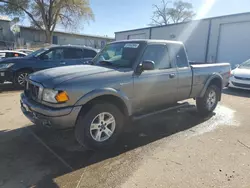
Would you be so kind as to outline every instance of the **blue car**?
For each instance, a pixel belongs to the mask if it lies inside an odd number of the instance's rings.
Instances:
[[[8,58],[0,60],[0,83],[7,81],[9,81],[20,87],[24,87],[26,78],[28,74],[41,70],[57,67],[64,66],[74,65],[85,64],[89,61],[96,56],[97,52],[95,49],[87,47],[76,46],[72,46],[66,45],[68,46],[56,46],[47,48],[43,48],[36,51],[24,57],[16,58]]]

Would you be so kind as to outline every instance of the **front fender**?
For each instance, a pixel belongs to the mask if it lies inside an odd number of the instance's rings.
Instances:
[[[213,73],[208,79],[205,84],[199,96],[199,97],[203,97],[204,96],[207,89],[211,82],[215,79],[219,79],[221,82],[221,84],[223,79],[221,75],[217,73]],[[220,89],[222,89],[221,87]]]
[[[75,106],[81,106],[98,97],[104,96],[106,95],[110,95],[116,97],[117,97],[122,100],[127,108],[129,117],[132,113],[132,107],[131,103],[126,95],[122,91],[113,89],[114,88],[103,88],[101,89],[97,89],[90,92],[81,97],[76,103]]]

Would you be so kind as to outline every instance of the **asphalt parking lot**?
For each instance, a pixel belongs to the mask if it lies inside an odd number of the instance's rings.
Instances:
[[[204,119],[199,117],[193,109],[176,113],[159,115],[149,119],[134,123],[126,129],[115,146],[108,150],[95,152],[91,151],[86,151],[78,145],[73,136],[73,131],[56,131],[35,126],[23,116],[19,107],[19,99],[20,91],[13,89],[11,85],[0,85],[0,183],[0,187],[12,188],[33,187],[63,187],[67,188],[76,187],[100,187],[104,188],[113,187],[192,187],[250,187],[250,112],[250,91],[225,90],[220,104],[212,116]]]

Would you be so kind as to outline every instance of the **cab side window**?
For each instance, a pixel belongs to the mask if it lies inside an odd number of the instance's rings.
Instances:
[[[166,45],[149,45],[146,49],[143,55],[142,61],[149,60],[154,62],[155,64],[155,69],[167,69],[171,68],[171,65],[168,51]]]

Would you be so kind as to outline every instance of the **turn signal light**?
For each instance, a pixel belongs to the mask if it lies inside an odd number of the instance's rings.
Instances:
[[[55,96],[57,97],[55,97],[58,102],[65,102],[69,100],[68,94],[64,91],[60,92]]]

